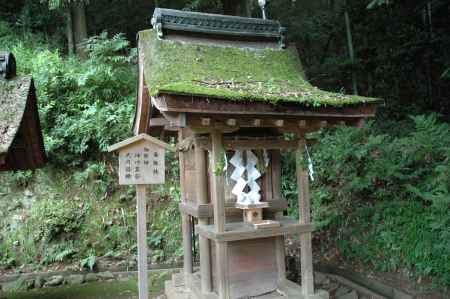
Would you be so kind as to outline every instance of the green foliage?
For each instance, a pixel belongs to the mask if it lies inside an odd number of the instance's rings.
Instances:
[[[40,3],[43,3],[48,5],[49,9],[53,10],[54,9],[59,9],[67,7],[70,3],[74,3],[78,2],[83,3],[88,3],[92,1],[93,0],[40,0]]]
[[[449,68],[445,70],[441,76],[441,77],[446,79],[450,79],[450,68]]]
[[[172,263],[178,262],[183,255],[181,229],[181,217],[179,209],[180,197],[181,199],[178,182],[179,176],[177,171],[165,185],[160,187],[153,191],[153,194],[156,198],[152,200],[152,204],[150,207],[150,222],[149,233],[147,240],[152,252],[152,262],[156,262],[160,263],[164,261]],[[168,161],[176,162],[171,157],[177,156],[173,153],[168,153]],[[178,163],[176,163],[174,169],[178,170]]]
[[[388,5],[395,0],[388,1],[390,0],[373,0],[367,5],[367,9],[372,9],[378,6],[384,5]]]
[[[97,261],[95,253],[92,251],[91,251],[88,256],[80,261],[80,264],[81,268],[86,268],[92,271],[95,267],[97,263]]]
[[[372,266],[377,270],[392,271],[404,267],[417,276],[431,276],[436,283],[448,286],[450,282],[450,268],[448,262],[450,255],[449,237],[450,233],[450,143],[450,126],[437,120],[436,115],[412,117],[413,127],[405,124],[402,135],[396,136],[379,133],[372,124],[363,129],[347,128],[339,128],[335,131],[322,133],[320,137],[321,142],[313,149],[313,159],[315,164],[316,180],[313,185],[313,200],[314,216],[320,228],[333,231],[338,248],[346,259]],[[288,181],[288,187],[284,194],[290,195],[292,181]]]
[[[98,174],[95,164],[85,171],[90,175],[66,173],[49,168],[36,172],[32,183],[28,185],[26,190],[12,182],[9,175],[4,173],[0,177],[0,268],[30,264],[36,268],[48,266],[54,263],[74,264],[89,269],[95,266],[99,259],[132,259],[136,254],[136,225],[135,192],[133,187],[124,187],[112,193],[108,188],[99,187],[103,179],[94,179]],[[149,227],[148,244],[152,251],[152,261],[160,263],[178,262],[182,255],[180,217],[178,206],[180,196],[179,194],[177,174],[167,184],[154,189],[149,212]],[[178,167],[174,160],[167,160],[174,164],[174,170]]]
[[[80,201],[69,201],[67,202],[62,199],[55,196],[54,198],[46,198],[36,202],[30,214],[29,223],[33,225],[34,229],[33,239],[48,243],[61,238],[70,239],[73,235],[78,233],[84,221],[85,216],[89,208]]]
[[[65,58],[56,50],[49,49],[43,44],[34,44],[26,38],[24,42],[14,38],[11,34],[0,37],[0,42],[8,49],[15,53],[18,63],[19,73],[32,73],[38,90],[40,116],[44,133],[46,149],[52,162],[67,165],[80,165],[87,160],[97,158],[98,154],[105,151],[109,145],[129,135],[134,107],[134,102],[136,75],[134,64],[136,55],[135,51],[129,51],[128,42],[120,35],[116,35],[110,40],[105,32],[100,35],[89,39],[84,45],[89,58],[85,61],[81,61],[75,58]],[[0,31],[8,31],[4,24],[0,26]]]

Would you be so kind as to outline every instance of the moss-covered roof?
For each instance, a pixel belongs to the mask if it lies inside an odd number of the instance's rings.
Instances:
[[[380,101],[379,99],[333,93],[320,90],[306,81],[300,60],[296,51],[266,48],[261,49],[226,46],[211,44],[201,44],[163,39],[158,39],[154,30],[146,30],[139,33],[140,45],[140,50],[144,52],[144,71],[146,83],[153,97],[163,93],[170,94],[191,95],[220,98],[239,101],[292,102],[299,103],[309,106],[340,106]]]
[[[0,79],[0,154],[4,154],[8,152],[8,150],[12,143],[20,126],[25,110],[32,80],[32,78],[28,76],[23,76],[8,80]]]

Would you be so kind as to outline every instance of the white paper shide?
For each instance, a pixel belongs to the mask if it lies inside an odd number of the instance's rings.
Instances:
[[[257,168],[258,159],[256,155],[250,150],[245,150],[246,157],[246,161],[245,166],[243,157],[244,151],[240,150],[236,150],[233,156],[230,160],[230,164],[234,165],[234,170],[230,177],[230,178],[236,182],[233,187],[232,192],[237,198],[237,203],[243,205],[257,204],[260,203],[261,197],[260,191],[261,189],[257,182],[257,180],[261,177],[261,173]],[[247,186],[247,191],[249,192],[245,191]]]

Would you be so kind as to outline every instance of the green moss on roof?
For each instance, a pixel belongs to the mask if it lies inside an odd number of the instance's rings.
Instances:
[[[25,110],[30,89],[32,80],[30,76],[23,76],[8,80],[0,79],[0,154],[4,154],[8,152],[8,150],[12,143],[20,126]]]
[[[239,101],[294,102],[310,106],[339,106],[380,101],[379,99],[347,95],[323,91],[313,86],[306,81],[300,60],[296,52],[291,50],[271,49],[254,49],[190,43],[170,40],[161,40],[156,37],[156,33],[152,30],[146,30],[139,33],[140,43],[140,50],[144,52],[144,71],[146,82],[152,96],[156,96],[163,93],[169,94],[192,95],[220,98]]]

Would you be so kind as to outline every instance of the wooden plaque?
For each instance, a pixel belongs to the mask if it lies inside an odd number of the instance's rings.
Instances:
[[[117,144],[111,147],[110,151],[119,151],[119,185],[138,185],[161,184],[165,183],[165,149],[169,147],[164,143],[156,139],[144,134],[142,134]]]

